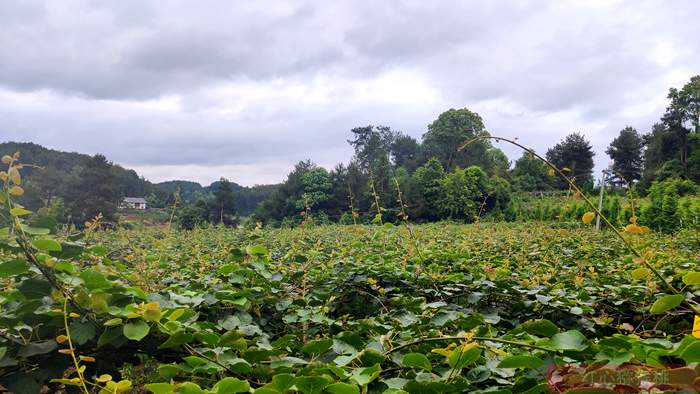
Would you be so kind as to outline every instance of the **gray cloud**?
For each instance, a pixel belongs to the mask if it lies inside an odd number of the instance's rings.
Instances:
[[[700,27],[696,22],[700,3],[691,0],[668,3],[652,1],[611,1],[370,2],[233,2],[137,1],[101,2],[77,0],[61,3],[45,1],[0,2],[0,140],[31,140],[61,149],[104,153],[114,160],[138,168],[158,180],[180,167],[198,180],[217,179],[216,171],[260,165],[259,182],[281,180],[296,160],[311,158],[326,166],[350,158],[346,141],[350,127],[368,124],[386,124],[418,137],[442,110],[467,106],[480,112],[492,133],[513,136],[543,152],[570,131],[582,131],[594,143],[599,168],[607,163],[604,148],[618,130],[629,124],[646,131],[662,112],[668,87],[679,86],[700,71]],[[513,159],[520,153],[506,149]]]

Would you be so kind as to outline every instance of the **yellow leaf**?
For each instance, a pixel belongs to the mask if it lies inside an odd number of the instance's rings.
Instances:
[[[84,362],[95,362],[95,358],[90,356],[81,356],[83,355],[79,356],[79,359]]]
[[[2,157],[2,163],[9,165],[12,161],[13,159],[9,155],[5,155],[3,156]]]
[[[21,176],[18,169],[15,167],[11,167],[8,172],[8,176],[11,182],[12,182],[16,185],[20,185],[21,183]]]
[[[108,382],[112,380],[112,376],[108,374],[103,374],[96,378],[97,383],[98,382],[103,383]]]
[[[69,338],[65,335],[60,335],[55,338],[56,342],[60,344],[65,343],[68,339]]]
[[[7,181],[8,177],[8,174],[4,171],[0,171],[0,181],[4,182]]]
[[[80,317],[80,315],[74,312],[71,312],[69,315],[69,317],[75,318]]]
[[[590,224],[593,220],[595,218],[595,214],[592,212],[587,212],[582,216],[582,220],[584,224]]]
[[[700,339],[700,316],[696,315],[694,318],[694,322],[692,331],[692,335],[696,338]]]
[[[548,171],[548,175],[551,177],[555,176],[556,173],[554,169],[550,168]]]
[[[73,354],[73,349],[67,348],[69,349],[59,349],[58,352],[62,354]]]
[[[9,193],[14,196],[22,196],[24,193],[24,189],[19,186],[14,186],[9,189]]]

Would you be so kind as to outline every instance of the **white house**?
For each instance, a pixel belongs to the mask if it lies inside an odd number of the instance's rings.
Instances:
[[[147,206],[146,200],[143,198],[129,197],[124,197],[121,202],[119,206],[122,209],[131,209],[146,210]]]

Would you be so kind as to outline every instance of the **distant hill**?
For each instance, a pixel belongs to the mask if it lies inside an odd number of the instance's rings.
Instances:
[[[42,167],[42,171],[28,167],[23,170],[27,191],[23,204],[32,209],[37,209],[50,204],[56,197],[65,198],[71,194],[62,189],[63,181],[77,175],[92,160],[90,155],[74,152],[65,152],[47,148],[31,142],[0,142],[0,155],[21,152],[21,162]],[[205,187],[196,182],[180,180],[176,180],[158,183],[152,183],[141,176],[134,170],[125,168],[117,164],[109,163],[116,188],[115,203],[123,196],[146,197],[153,207],[164,207],[172,201],[173,194],[179,189],[181,201],[191,203],[201,198],[209,199],[218,182]],[[252,213],[256,206],[276,189],[278,185],[258,185],[251,187],[242,186],[232,182],[233,189],[237,204],[238,213],[244,216]]]

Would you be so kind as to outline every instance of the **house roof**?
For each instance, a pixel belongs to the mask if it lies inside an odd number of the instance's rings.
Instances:
[[[146,200],[144,198],[130,197],[124,197],[123,200],[123,202],[128,203],[139,203],[146,204]]]

